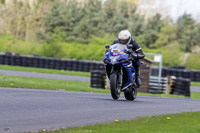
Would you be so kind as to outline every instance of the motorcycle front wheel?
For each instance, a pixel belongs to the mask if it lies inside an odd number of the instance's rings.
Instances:
[[[124,92],[125,98],[128,100],[134,101],[132,100],[136,99],[137,93],[137,87],[135,87],[128,92]]]
[[[116,73],[112,73],[110,77],[110,85],[111,95],[113,99],[117,100],[120,96],[120,91],[121,91],[119,86],[118,85],[117,74]]]

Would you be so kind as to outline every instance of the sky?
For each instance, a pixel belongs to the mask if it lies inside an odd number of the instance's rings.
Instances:
[[[163,0],[164,1],[166,1],[166,3],[169,7],[170,11],[169,9],[169,14],[173,19],[177,19],[177,17],[183,15],[185,12],[188,13],[192,14],[193,18],[199,21],[200,21],[200,0]],[[158,0],[161,1],[163,1],[162,0]]]
[[[191,14],[194,19],[200,22],[200,0],[139,0],[140,2],[142,1],[143,5],[140,7],[138,7],[142,9],[144,8],[149,10],[144,13],[145,14],[148,16],[150,15],[151,17],[154,13],[155,15],[155,11],[161,13],[163,17],[169,16],[175,21],[177,20],[179,16],[181,16],[185,13]],[[149,2],[150,1],[157,1],[151,5],[151,7],[150,8],[148,4],[145,4]],[[104,2],[107,0],[101,0]],[[128,0],[130,1],[132,0]]]
[[[154,0],[157,2],[153,3],[149,8],[148,4],[144,4],[146,3],[145,2],[147,3],[147,1],[149,0],[141,0],[139,1],[143,1],[144,5],[140,8],[145,8],[149,10],[146,12],[147,16],[150,15],[151,17],[152,13],[151,15],[150,13],[155,11],[161,13],[164,17],[169,16],[175,21],[176,21],[178,17],[183,15],[185,12],[191,14],[193,18],[197,20],[198,21],[200,21],[200,0]]]

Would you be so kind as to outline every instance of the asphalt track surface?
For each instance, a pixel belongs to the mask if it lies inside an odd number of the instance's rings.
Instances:
[[[41,73],[25,72],[21,71],[5,70],[0,70],[0,74],[3,75],[16,76],[31,77],[46,78],[52,79],[67,80],[77,81],[90,82],[90,77],[85,77],[75,76],[63,75],[53,74]],[[200,87],[196,87],[192,86],[191,85],[190,90],[196,92],[200,92]]]
[[[63,91],[49,90],[29,89],[15,88],[6,88],[0,87],[0,133],[33,131],[31,132],[40,131],[43,129],[53,130],[65,127],[65,128],[100,123],[114,122],[116,120],[124,120],[133,119],[139,117],[157,115],[175,113],[185,112],[200,111],[200,100],[189,99],[175,98],[154,97],[142,96],[138,96],[135,101],[126,101],[122,94],[119,100],[113,100],[109,94],[96,93],[76,92]]]
[[[193,92],[200,92],[200,87],[194,86],[190,86],[190,90]]]

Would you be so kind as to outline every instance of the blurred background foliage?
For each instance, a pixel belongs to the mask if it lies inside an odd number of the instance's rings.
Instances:
[[[16,53],[27,55],[39,54],[45,57],[67,58],[89,60],[102,60],[105,51],[104,44],[111,44],[113,40],[117,39],[117,35],[120,30],[127,29],[131,32],[134,39],[138,41],[144,52],[153,53],[158,53],[163,54],[163,66],[180,65],[186,65],[187,68],[192,69],[200,69],[200,23],[194,20],[191,15],[186,13],[178,18],[179,19],[175,22],[169,17],[164,17],[160,14],[155,12],[153,16],[147,17],[138,11],[139,0],[107,0],[103,2],[99,0],[88,0],[83,2],[80,0],[38,0],[26,1],[14,0],[10,1],[6,0],[0,0],[0,52],[10,51]]]

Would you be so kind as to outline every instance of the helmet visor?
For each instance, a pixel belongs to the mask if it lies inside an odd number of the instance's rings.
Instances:
[[[127,44],[127,41],[129,40],[121,40],[120,38],[119,42],[122,44]]]

